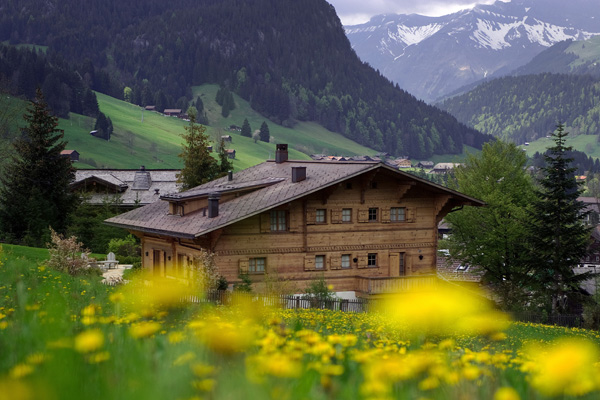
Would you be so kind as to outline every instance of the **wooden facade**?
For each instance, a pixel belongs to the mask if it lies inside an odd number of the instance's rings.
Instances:
[[[143,267],[165,276],[186,277],[186,263],[203,248],[213,252],[220,273],[231,283],[238,281],[239,273],[248,273],[253,281],[260,282],[266,273],[276,271],[279,278],[295,282],[299,290],[321,275],[337,291],[354,291],[359,295],[381,293],[420,284],[431,279],[436,270],[437,227],[442,218],[455,207],[467,204],[482,205],[478,200],[470,198],[378,163],[349,163],[347,177],[337,164],[313,162],[285,162],[265,164],[267,170],[272,167],[276,183],[252,189],[246,186],[221,191],[220,198],[212,201],[215,208],[209,205],[208,193],[214,193],[215,186],[187,196],[183,194],[161,200],[170,204],[166,216],[149,209],[148,215],[155,214],[173,227],[166,227],[146,216],[141,223],[137,214],[128,217],[114,217],[108,223],[126,228],[141,238],[143,250]],[[192,234],[177,231],[178,224],[205,219],[204,233]],[[281,175],[282,164],[303,165],[299,175],[286,177]],[[301,190],[286,197],[295,185],[304,185],[308,192],[303,195]],[[229,216],[239,212],[240,207],[248,208],[246,215],[233,220]],[[248,202],[259,206],[244,204],[244,197],[248,197]],[[328,181],[320,187],[317,179]],[[258,198],[260,191],[270,192]],[[334,168],[336,172],[327,173]]]

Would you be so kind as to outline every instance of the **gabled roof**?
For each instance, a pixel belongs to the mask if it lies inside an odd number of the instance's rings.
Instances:
[[[194,238],[280,206],[346,180],[377,169],[388,170],[409,181],[417,181],[427,186],[432,191],[449,194],[464,203],[476,205],[484,205],[481,201],[459,193],[404,172],[398,171],[382,163],[364,162],[288,161],[281,163],[268,161],[234,174],[232,182],[225,177],[210,182],[183,193],[165,196],[159,201],[106,220],[107,224],[128,229],[177,237]],[[219,204],[219,215],[210,219],[199,210],[182,216],[169,214],[169,201],[179,201],[185,198],[207,197],[211,193],[225,194],[230,191],[248,189],[244,194]],[[306,167],[306,179],[295,183],[291,180],[293,167]]]
[[[110,201],[112,196],[118,196],[120,204],[124,206],[144,205],[152,203],[158,200],[159,196],[170,193],[178,192],[177,175],[180,171],[176,170],[89,170],[77,169],[75,176],[75,180],[71,182],[71,186],[76,189],[88,187],[96,183],[109,189],[115,193],[109,194],[98,191],[91,193],[90,197],[87,201],[91,204],[98,205],[104,204],[107,200]]]

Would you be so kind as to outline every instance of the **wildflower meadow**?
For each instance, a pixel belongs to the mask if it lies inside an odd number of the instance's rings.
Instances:
[[[45,260],[17,252],[5,245],[0,258],[0,400],[55,399],[398,399],[492,399],[497,400],[573,398],[592,399],[600,398],[600,335],[594,331],[512,322],[477,293],[444,285],[428,291],[393,296],[369,313],[347,313],[321,309],[287,310],[266,306],[257,297],[222,305],[182,302],[182,298],[198,294],[182,283],[139,275],[123,286],[111,287],[101,284],[99,276],[72,276],[46,267]]]

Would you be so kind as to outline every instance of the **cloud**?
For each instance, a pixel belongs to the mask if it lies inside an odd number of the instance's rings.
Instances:
[[[344,25],[349,25],[367,22],[374,15],[390,13],[401,14],[409,14],[413,13],[431,16],[437,16],[444,15],[464,9],[471,8],[478,4],[492,4],[494,0],[397,0],[328,0],[335,8],[338,15]]]

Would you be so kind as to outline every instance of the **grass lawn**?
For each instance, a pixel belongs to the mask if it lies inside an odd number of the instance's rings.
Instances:
[[[369,399],[373,398],[458,400],[463,399],[542,399],[559,398],[597,399],[600,394],[600,338],[598,332],[541,325],[501,322],[505,319],[493,309],[472,304],[454,289],[398,297],[387,312],[351,313],[319,309],[301,310],[279,310],[264,306],[260,301],[236,302],[227,306],[182,303],[180,299],[194,287],[155,277],[118,287],[103,286],[97,276],[68,276],[36,263],[45,256],[43,250],[4,245],[0,260],[0,397],[17,400],[38,398],[85,399],[203,399]]]

